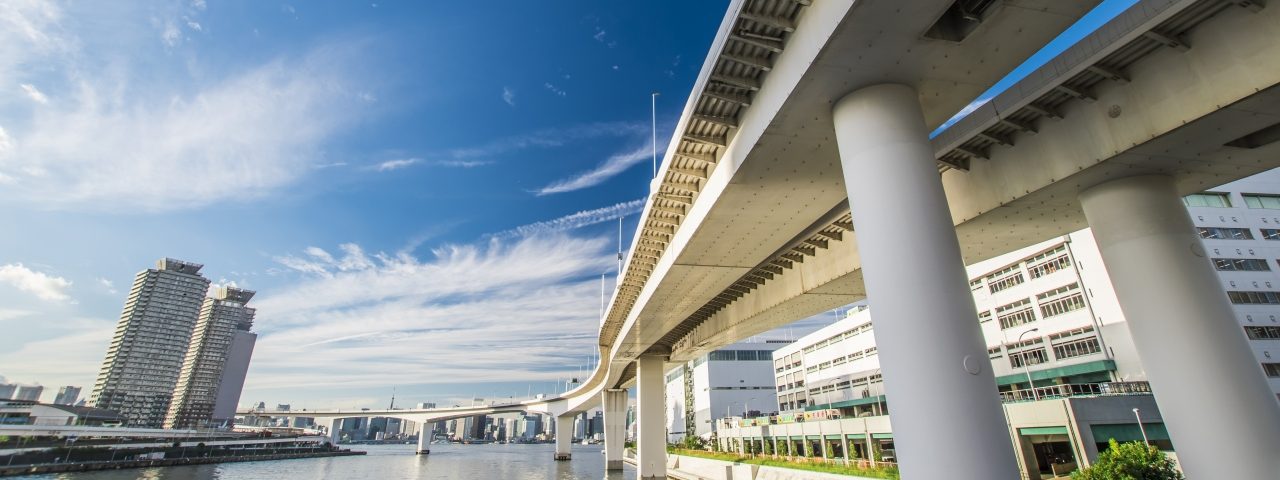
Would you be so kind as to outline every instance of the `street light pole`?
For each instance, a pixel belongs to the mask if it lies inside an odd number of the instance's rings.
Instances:
[[[1140,414],[1140,408],[1132,408],[1133,412],[1137,420],[1144,443],[1144,445],[1148,446],[1150,445]]]
[[[1022,359],[1022,361],[1025,374],[1034,400],[1038,401],[1038,394],[1035,389],[1031,374],[1029,368],[1028,356],[1026,350],[1019,353]],[[1017,342],[1021,343],[1024,336],[1029,333],[1038,332],[1038,327],[1027,330],[1019,335]]]

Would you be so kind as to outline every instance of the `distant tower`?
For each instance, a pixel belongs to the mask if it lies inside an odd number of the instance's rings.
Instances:
[[[201,428],[219,426],[230,421],[241,391],[256,335],[250,332],[256,310],[245,305],[255,295],[253,291],[224,286],[216,288],[212,296],[206,298],[193,331],[190,343],[164,423],[164,428]],[[229,398],[231,412],[217,412],[215,408],[222,398]]]
[[[65,386],[60,388],[56,397],[55,396],[54,404],[61,405],[75,405],[79,399],[81,388],[76,386]]]
[[[193,327],[210,282],[199,273],[203,265],[167,258],[158,261],[156,268],[138,272],[134,281],[89,401],[90,405],[119,412],[128,426],[157,428],[162,425],[187,351]]]

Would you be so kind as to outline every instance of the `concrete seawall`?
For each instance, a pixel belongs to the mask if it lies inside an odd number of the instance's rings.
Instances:
[[[134,460],[107,462],[95,462],[8,466],[0,466],[0,476],[10,476],[70,472],[75,472],[170,466],[260,461],[360,455],[365,455],[365,452],[345,450],[343,451],[319,452],[222,457],[177,458],[148,460]]]

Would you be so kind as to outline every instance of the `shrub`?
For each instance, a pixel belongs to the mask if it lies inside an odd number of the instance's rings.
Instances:
[[[1174,462],[1158,449],[1140,442],[1129,442],[1121,444],[1112,439],[1108,450],[1099,454],[1098,461],[1089,467],[1071,474],[1072,480],[1184,480],[1185,478],[1176,468]]]

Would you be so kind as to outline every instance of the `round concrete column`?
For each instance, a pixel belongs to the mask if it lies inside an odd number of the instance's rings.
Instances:
[[[1090,188],[1079,195],[1083,210],[1094,235],[1138,353],[1185,473],[1192,479],[1229,478],[1280,478],[1280,406],[1251,350],[1171,177],[1152,175],[1118,179]]]
[[[844,97],[834,106],[834,124],[878,348],[902,478],[937,478],[987,480],[1013,479],[1019,476],[964,265],[916,91],[906,85],[884,84],[863,88]]]

